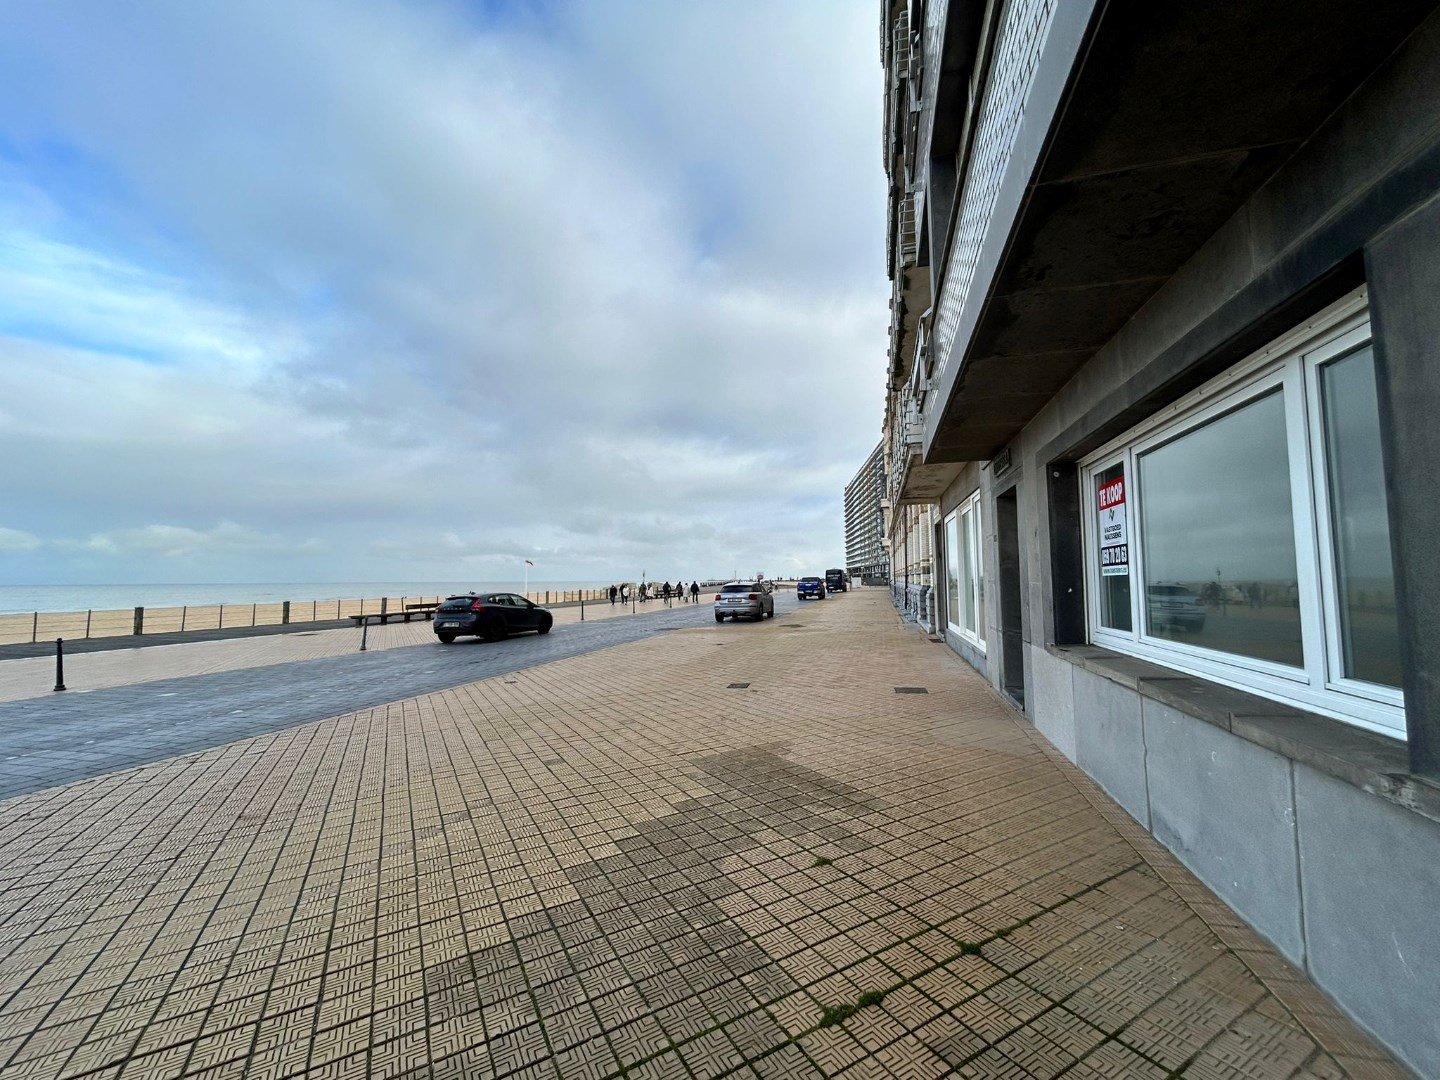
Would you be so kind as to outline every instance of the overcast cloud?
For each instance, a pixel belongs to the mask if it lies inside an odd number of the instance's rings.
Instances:
[[[430,0],[101,4],[49,0],[0,11],[0,582],[510,580],[529,557],[540,580],[811,572],[843,561],[842,490],[880,436],[886,317],[877,16],[871,2],[507,3]]]

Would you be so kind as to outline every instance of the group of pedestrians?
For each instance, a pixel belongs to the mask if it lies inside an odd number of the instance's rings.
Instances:
[[[673,585],[667,581],[659,585],[643,581],[634,592],[633,598],[643,604],[652,598],[685,602],[687,595],[690,603],[698,603],[700,589],[697,581],[691,581],[687,589],[682,579]],[[610,586],[608,592],[610,602],[613,606],[617,601],[623,604],[631,602],[632,596],[630,583]]]

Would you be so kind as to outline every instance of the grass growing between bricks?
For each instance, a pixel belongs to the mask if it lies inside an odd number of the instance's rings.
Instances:
[[[823,1012],[822,1018],[817,1027],[826,1028],[842,1023],[861,1009],[871,1005],[879,1004],[890,991],[876,990],[861,994],[854,1003],[847,1003],[835,1006],[826,1007]]]
[[[924,970],[911,977],[897,980],[893,985],[863,993],[854,1002],[822,1007],[822,1017],[815,1026],[797,1036],[797,1040],[821,1029],[841,1024],[865,1007],[881,1003],[886,997],[916,982],[916,980],[965,956],[982,955],[984,946],[1004,939],[1042,916],[1072,902],[1135,869],[1139,863],[1122,869],[1102,880],[1061,898],[1054,903],[1035,912],[976,941],[960,941],[956,952],[933,963]],[[947,919],[904,939],[910,942],[932,930],[942,929]]]

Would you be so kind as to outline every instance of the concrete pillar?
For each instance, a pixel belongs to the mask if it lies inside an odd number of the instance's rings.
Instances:
[[[1395,580],[1411,771],[1440,779],[1440,560],[1436,560],[1436,537],[1440,535],[1440,501],[1436,497],[1436,466],[1440,459],[1440,427],[1434,419],[1440,404],[1440,307],[1434,300],[1440,293],[1440,200],[1438,196],[1388,229],[1367,247],[1366,256],[1376,360],[1378,401]]]

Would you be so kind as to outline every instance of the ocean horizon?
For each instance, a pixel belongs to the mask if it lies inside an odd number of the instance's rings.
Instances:
[[[127,609],[137,607],[157,608],[227,604],[257,604],[362,598],[442,596],[461,592],[500,590],[522,592],[526,586],[523,579],[486,581],[403,582],[211,583],[55,585],[0,585],[0,614]],[[588,580],[544,581],[532,578],[527,585],[530,592],[608,588],[612,582]]]

